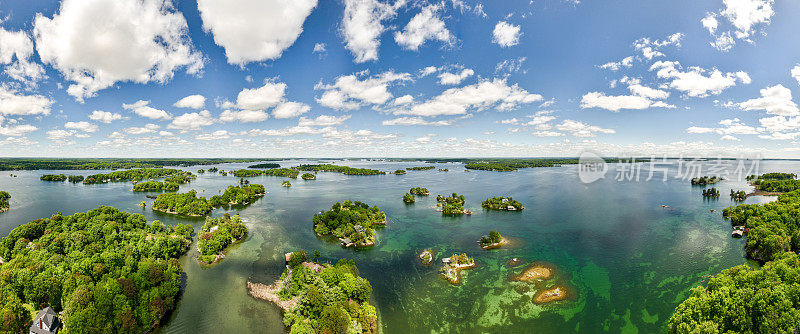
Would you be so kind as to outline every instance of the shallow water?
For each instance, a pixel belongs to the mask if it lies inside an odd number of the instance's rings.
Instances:
[[[378,307],[383,333],[504,332],[602,332],[647,333],[663,331],[675,306],[708,275],[744,262],[742,240],[730,238],[730,224],[721,218],[721,210],[732,204],[727,195],[730,189],[751,189],[743,182],[728,179],[715,185],[723,195],[717,200],[702,200],[700,187],[692,187],[687,180],[639,182],[617,182],[612,174],[590,185],[580,183],[574,166],[527,169],[508,173],[477,171],[466,172],[461,164],[436,164],[437,168],[449,168],[451,172],[409,171],[406,175],[354,176],[320,172],[315,181],[292,180],[293,188],[281,188],[282,177],[252,177],[249,181],[267,186],[268,195],[248,207],[230,209],[243,215],[251,234],[221,264],[205,269],[195,261],[195,249],[181,259],[188,280],[178,308],[159,332],[180,333],[284,332],[278,307],[249,297],[244,286],[247,280],[270,284],[283,270],[283,253],[294,250],[321,251],[321,261],[335,261],[342,257],[354,259],[361,273],[374,287],[372,302]],[[138,206],[146,194],[131,192],[129,182],[92,185],[41,182],[39,176],[60,171],[34,171],[26,172],[0,172],[0,189],[12,193],[11,210],[0,215],[0,236],[23,223],[60,212],[70,214],[109,205],[170,224],[191,223],[198,230],[204,221],[156,213]],[[390,223],[379,231],[376,247],[355,251],[315,236],[310,222],[313,214],[345,199],[362,200],[387,212]],[[474,256],[478,267],[463,271],[461,284],[454,287],[438,276],[441,259],[456,252]],[[444,217],[434,210],[435,194],[463,193],[474,216]],[[511,281],[510,277],[518,274],[532,261],[550,263],[558,268],[553,280],[537,284]],[[181,185],[181,192],[192,188],[208,198],[238,179],[207,173],[188,185]],[[488,212],[480,209],[480,202],[487,197],[511,195],[526,206],[522,212]],[[565,285],[573,296],[568,300],[547,305],[532,303],[535,292],[554,284]],[[513,239],[513,246],[495,250],[482,250],[475,241],[492,229]],[[762,160],[760,172],[775,171],[797,172],[800,162]],[[348,165],[389,171],[422,164],[348,161]],[[407,206],[400,197],[414,186],[428,187],[432,195]],[[432,266],[421,266],[415,256],[424,248],[434,249],[437,258]],[[520,266],[511,268],[505,263],[516,256],[526,261]],[[217,167],[227,170],[242,168],[248,164],[225,164]],[[746,203],[768,202],[771,197],[750,197]],[[66,174],[95,174],[101,171],[62,171]],[[285,161],[283,166],[295,166],[299,161]]]

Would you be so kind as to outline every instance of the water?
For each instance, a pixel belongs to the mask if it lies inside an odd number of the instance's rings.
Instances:
[[[693,187],[685,180],[638,182],[616,182],[613,173],[591,185],[580,184],[574,166],[528,169],[507,173],[478,171],[466,172],[461,164],[436,164],[437,168],[449,168],[451,172],[409,171],[407,175],[347,176],[335,173],[320,173],[315,181],[292,180],[293,188],[281,188],[282,177],[256,177],[249,180],[265,185],[269,194],[249,207],[230,210],[241,214],[251,231],[247,240],[237,246],[221,264],[207,269],[198,265],[194,248],[180,260],[187,275],[186,287],[177,309],[159,331],[163,333],[226,333],[237,332],[284,333],[279,308],[246,295],[246,280],[270,284],[283,270],[283,253],[299,249],[322,254],[321,261],[351,258],[374,287],[372,302],[378,308],[383,333],[504,332],[602,332],[647,333],[663,331],[673,310],[706,275],[747,262],[743,257],[743,240],[730,238],[730,224],[721,218],[721,210],[733,203],[726,197],[730,189],[751,189],[743,182],[727,180],[715,185],[722,193],[720,200],[702,200],[700,187]],[[91,185],[39,182],[40,175],[56,173],[89,175],[99,171],[33,171],[0,173],[0,189],[12,193],[11,210],[0,215],[0,236],[18,225],[59,212],[70,214],[108,205],[170,224],[189,223],[199,230],[203,219],[185,219],[141,208],[137,204],[146,199],[144,193],[131,193],[129,182]],[[310,222],[313,214],[345,199],[362,200],[387,212],[390,223],[378,231],[378,245],[356,252],[315,236]],[[530,300],[539,286],[509,280],[526,266],[509,268],[505,262],[512,257],[552,264],[558,268],[554,282],[568,287],[575,297],[550,305],[536,305]],[[477,268],[463,271],[462,284],[454,287],[438,276],[440,259],[457,251],[476,257]],[[463,193],[474,216],[444,217],[433,209],[436,194]],[[181,191],[195,189],[207,198],[237,181],[236,177],[207,173],[188,185],[181,185]],[[510,195],[524,204],[524,212],[487,212],[479,208],[484,198]],[[485,252],[474,241],[492,229],[514,239],[513,247]],[[800,162],[761,161],[761,171],[797,172]],[[422,163],[345,162],[349,165],[391,171]],[[415,185],[429,188],[432,195],[409,206],[400,197]],[[416,255],[422,249],[432,248],[438,257],[429,268],[417,264]],[[227,170],[242,168],[248,164],[224,164],[217,167]],[[750,197],[746,203],[763,203],[774,198]],[[296,166],[299,161],[286,161],[283,166]]]

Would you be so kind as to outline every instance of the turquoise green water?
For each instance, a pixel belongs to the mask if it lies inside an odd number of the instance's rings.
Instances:
[[[166,333],[284,332],[278,308],[247,296],[245,281],[271,283],[283,271],[283,253],[296,249],[319,250],[323,261],[352,258],[374,289],[372,303],[378,307],[383,333],[520,332],[562,333],[569,332],[653,333],[663,331],[673,309],[704,276],[744,262],[741,240],[730,238],[730,224],[722,219],[720,210],[732,204],[726,195],[730,189],[750,189],[742,182],[724,181],[716,185],[724,195],[719,200],[703,201],[700,188],[690,186],[688,181],[616,182],[613,174],[590,185],[580,184],[574,166],[530,169],[507,173],[477,171],[465,172],[461,164],[437,164],[437,168],[449,168],[451,172],[411,171],[407,175],[353,176],[322,172],[315,181],[293,180],[293,188],[280,187],[281,177],[257,177],[249,180],[266,186],[269,194],[249,207],[236,210],[245,218],[251,233],[220,265],[205,269],[196,263],[194,250],[182,258],[187,281],[179,307],[160,331]],[[107,204],[171,224],[190,222],[199,230],[203,220],[187,220],[137,207],[146,195],[131,192],[127,183],[91,185],[40,182],[39,176],[53,171],[26,172],[0,173],[0,189],[12,193],[11,210],[0,215],[0,235],[6,235],[14,226],[59,212],[70,214]],[[379,231],[376,247],[355,251],[316,237],[311,228],[311,215],[347,198],[380,206],[391,222]],[[510,281],[526,266],[510,267],[505,263],[516,256],[526,261],[549,262],[558,268],[556,277],[546,285]],[[440,259],[455,252],[473,255],[479,266],[462,272],[462,283],[455,287],[438,277]],[[433,209],[436,194],[463,193],[475,215],[462,217],[443,217]],[[194,189],[208,197],[236,182],[237,178],[206,174],[180,190]],[[536,291],[556,283],[567,286],[574,296],[568,300],[543,306],[531,302]],[[522,212],[489,212],[479,209],[483,198],[511,195],[527,207]],[[512,247],[488,251],[480,249],[474,241],[492,229],[514,240]],[[403,204],[401,196],[415,185],[430,188],[432,197],[419,197],[414,205]],[[345,162],[350,165],[391,171],[421,163]],[[800,162],[761,162],[762,171],[797,171]],[[427,247],[436,251],[437,259],[429,268],[418,264],[416,254]],[[229,171],[247,165],[225,164],[218,167]],[[751,197],[748,203],[769,201],[764,197]],[[68,174],[92,174],[97,172],[64,171]],[[298,165],[297,161],[281,163],[287,166]]]

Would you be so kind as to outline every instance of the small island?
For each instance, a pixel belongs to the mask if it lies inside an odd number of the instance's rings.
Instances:
[[[554,270],[550,267],[546,265],[538,263],[534,263],[519,275],[513,278],[513,280],[518,281],[546,280],[552,278]]]
[[[747,196],[746,192],[742,190],[736,191],[735,191],[732,189],[731,188],[730,196],[732,200],[739,202],[744,201],[747,197]]]
[[[692,178],[690,182],[691,182],[692,185],[707,185],[714,184],[723,180],[725,179],[717,176],[701,176],[703,177],[698,177]]]
[[[290,181],[286,180],[282,181],[281,185],[284,187],[292,187],[292,185]]]
[[[197,178],[196,177],[196,176],[190,173],[186,173],[188,174],[176,175],[172,175],[165,178],[164,182],[167,183],[183,184],[188,183]]]
[[[214,173],[218,172],[218,168],[216,167],[212,167],[208,169],[209,174],[210,173]]]
[[[101,174],[88,175],[83,181],[84,184],[92,184],[112,182],[122,182],[144,180],[150,180],[175,175],[193,175],[189,172],[177,169],[155,168],[144,168],[140,169],[134,169]]]
[[[299,173],[296,169],[278,168],[272,169],[262,169],[258,170],[254,169],[247,169],[235,170],[231,172],[234,176],[239,177],[271,176],[286,177],[293,178],[297,178]]]
[[[539,291],[534,297],[533,302],[537,304],[543,304],[566,299],[568,297],[568,293],[566,287],[560,286],[554,286],[554,287],[547,289]]]
[[[309,173],[305,173],[300,177],[304,180],[315,180],[317,175]]]
[[[62,182],[68,179],[67,175],[61,174],[45,174],[47,175],[42,175],[40,178],[41,181],[58,182]]]
[[[456,193],[452,193],[448,198],[442,195],[437,195],[436,200],[441,203],[437,203],[437,207],[439,207],[443,215],[459,215],[463,214],[470,215],[472,214],[471,210],[463,208],[465,201],[465,197]]]
[[[416,167],[413,167],[405,168],[410,171],[414,171],[429,170],[437,168],[434,166],[414,166]]]
[[[482,202],[482,207],[489,210],[519,211],[524,209],[523,205],[519,202],[515,200],[511,197],[495,197],[493,198],[487,199]]]
[[[262,164],[257,164],[249,166],[248,167],[248,168],[257,169],[268,169],[279,168],[280,166],[279,164],[275,163],[260,163]]]
[[[444,265],[441,270],[441,276],[453,284],[460,284],[461,278],[461,270],[465,269],[474,268],[476,264],[473,258],[470,257],[465,254],[453,254],[451,257],[442,259]]]
[[[478,243],[481,247],[486,250],[499,248],[503,245],[507,244],[508,240],[501,236],[499,232],[495,231],[490,231],[488,235],[482,236]]]
[[[270,285],[247,282],[248,293],[255,298],[272,302],[282,309],[284,316],[283,323],[287,326],[290,333],[357,333],[374,334],[378,333],[377,309],[368,303],[372,292],[372,287],[368,280],[359,276],[359,272],[353,261],[339,260],[334,266],[328,263],[322,264],[308,261],[304,252],[294,252],[286,255],[287,267],[276,282]]]
[[[444,168],[442,169],[438,169],[438,171],[443,172],[449,172],[449,169],[448,168]]]
[[[407,192],[404,196],[403,194],[403,202],[407,203],[408,204],[413,203],[415,202],[415,198],[412,194],[408,193]]]
[[[720,195],[720,193],[718,189],[716,188],[708,188],[710,189],[705,189],[702,191],[702,195],[703,197],[712,198],[718,198]]]
[[[198,174],[204,174],[205,172],[205,170],[204,169],[200,169],[195,172]]]
[[[406,174],[406,171],[401,169],[399,169],[395,171],[394,170],[393,174],[398,175],[402,175]]]
[[[434,255],[433,251],[429,249],[424,249],[418,256],[419,259],[423,265],[430,265],[433,261],[435,256]]]
[[[138,183],[133,186],[132,191],[137,192],[165,191],[169,192],[173,192],[179,190],[179,185],[176,183],[165,182],[155,181],[144,182]]]
[[[300,171],[311,171],[316,172],[320,171],[325,172],[336,172],[341,173],[347,175],[382,175],[387,173],[378,170],[363,168],[355,168],[347,166],[343,166],[330,164],[302,164],[298,166],[293,168]]]
[[[233,186],[229,186],[222,195],[217,195],[208,200],[209,205],[215,208],[228,205],[247,205],[260,198],[266,194],[265,187],[259,184],[248,184],[250,185]]]
[[[329,211],[317,213],[313,218],[313,223],[314,231],[320,236],[330,235],[339,239],[343,246],[356,248],[361,247],[371,246],[375,244],[375,234],[373,226],[378,225],[386,225],[387,219],[385,214],[376,206],[371,207],[364,203],[357,201],[354,202],[349,200],[342,203],[336,202]]]
[[[186,193],[167,193],[158,195],[152,206],[152,210],[173,214],[197,217],[205,216],[211,213],[212,209],[205,197],[196,197],[196,190],[191,190]]]
[[[85,178],[84,176],[78,175],[72,175],[68,176],[68,181],[72,183],[81,183]]]
[[[419,187],[415,187],[410,189],[409,193],[413,195],[422,196],[426,196],[430,195],[430,191],[426,188]]]
[[[199,233],[197,249],[200,254],[197,260],[201,263],[207,265],[215,264],[221,261],[225,256],[226,251],[229,246],[243,240],[247,235],[249,231],[238,215],[232,217],[227,212],[223,217],[211,218],[207,218]]]
[[[2,213],[8,211],[10,207],[10,200],[11,196],[8,192],[4,191],[0,191],[0,213]]]

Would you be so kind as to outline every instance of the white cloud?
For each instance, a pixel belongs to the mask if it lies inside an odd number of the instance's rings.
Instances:
[[[203,22],[203,29],[213,34],[215,43],[223,47],[229,64],[244,65],[250,62],[278,59],[284,51],[292,45],[303,31],[303,24],[317,4],[317,0],[238,0],[234,3],[228,0],[198,0],[198,6]]]
[[[114,121],[123,119],[123,116],[121,114],[108,112],[99,110],[95,110],[89,115],[89,119],[97,121],[104,123],[110,123]]]
[[[458,88],[452,88],[445,91],[441,94],[423,103],[417,104],[408,109],[402,109],[395,112],[397,114],[403,114],[421,116],[458,115],[473,110],[483,110],[494,107],[500,110],[509,110],[514,109],[520,105],[542,100],[542,96],[530,93],[516,85],[509,86],[505,79],[484,80],[475,84]]]
[[[30,60],[34,52],[34,46],[33,42],[27,33],[23,31],[10,32],[0,26],[0,65],[7,65],[4,70],[7,75],[13,79],[24,83],[30,86],[35,86],[35,83],[45,78],[45,72],[42,66]]]
[[[474,71],[471,69],[464,69],[459,73],[452,73],[446,72],[439,74],[439,83],[442,85],[457,85],[470,76],[474,75]]]
[[[507,59],[503,61],[498,63],[495,67],[495,73],[508,73],[517,72],[521,71],[524,63],[527,59],[527,57],[519,57],[515,59]],[[523,74],[527,73],[527,70],[523,71],[523,73]]]
[[[291,118],[296,117],[305,113],[310,110],[310,106],[302,103],[296,102],[284,102],[279,105],[272,111],[272,115],[277,119]]]
[[[174,136],[174,133],[167,131],[159,131],[159,135],[165,137],[170,137]]]
[[[324,43],[316,43],[314,46],[312,53],[325,53],[326,51],[326,44]]]
[[[720,127],[713,128],[692,126],[686,129],[686,132],[692,134],[699,134],[714,133],[727,136],[736,134],[737,135],[747,135],[758,134],[759,130],[754,127],[746,125],[737,118],[732,119],[725,119],[719,122]]]
[[[611,62],[601,65],[600,68],[605,69],[607,69],[613,71],[617,71],[622,68],[628,68],[632,67],[634,58],[632,57],[634,56],[629,56],[624,58],[618,62]]]
[[[185,97],[173,104],[176,107],[183,108],[202,109],[205,105],[206,98],[202,95],[191,95]]]
[[[396,14],[396,10],[405,4],[405,0],[400,0],[396,1],[394,6],[375,0],[344,0],[345,7],[342,25],[342,33],[345,40],[345,47],[353,53],[356,63],[378,60],[378,48],[380,45],[380,36],[386,29],[381,21],[394,17]]]
[[[78,130],[85,132],[93,133],[98,131],[99,127],[96,125],[85,121],[81,121],[79,122],[69,122],[65,123],[64,127],[67,129],[71,129]]]
[[[350,115],[337,116],[325,115],[321,115],[313,119],[309,119],[305,117],[302,117],[299,119],[298,126],[302,127],[323,126],[329,126],[338,125],[351,118]]]
[[[67,138],[71,137],[75,134],[75,130],[50,130],[52,131],[47,131],[47,133],[48,139],[55,140],[63,140]]]
[[[147,124],[143,127],[129,127],[122,130],[128,134],[137,135],[149,133],[153,133],[160,128],[160,126],[155,124],[150,123],[152,124]]]
[[[395,99],[392,103],[394,105],[406,105],[414,102],[414,97],[410,95],[404,95]]]
[[[792,95],[791,90],[779,84],[774,86],[768,87],[760,90],[761,97],[748,100],[737,104],[740,109],[747,110],[764,110],[769,114],[784,116],[796,116],[800,114],[797,104],[792,101]]]
[[[18,125],[6,126],[0,125],[0,135],[14,137],[19,137],[24,135],[30,132],[36,131],[38,128],[32,125]]]
[[[238,121],[243,123],[256,122],[260,122],[265,120],[269,118],[269,114],[262,110],[238,110],[240,111],[224,110],[220,115],[220,120],[223,122],[233,122]]]
[[[658,50],[663,47],[668,46],[672,46],[681,47],[681,41],[684,35],[681,33],[675,33],[662,40],[655,40],[648,38],[641,38],[634,42],[634,46],[636,50],[640,51],[647,60],[652,60],[653,58],[665,56],[664,54]]]
[[[437,67],[433,66],[429,66],[420,70],[418,76],[421,77],[425,77],[432,74],[437,72],[439,70]]]
[[[427,121],[420,117],[401,117],[393,119],[383,121],[381,125],[388,126],[418,126],[422,125],[427,126],[448,126],[452,124],[452,121],[447,121],[443,120],[439,121]]]
[[[389,85],[396,82],[411,81],[411,76],[407,73],[395,73],[390,71],[374,76],[366,77],[366,73],[359,73],[348,75],[338,77],[333,85],[318,84],[315,88],[325,90],[321,97],[316,99],[319,104],[331,108],[339,110],[349,110],[356,109],[366,104],[382,105],[394,97],[388,90]]]
[[[25,95],[14,90],[4,85],[0,85],[0,115],[49,115],[53,101],[48,98],[41,95]]]
[[[599,108],[614,111],[619,111],[623,109],[639,110],[648,108],[652,106],[653,101],[646,97],[633,95],[608,96],[601,92],[589,92],[582,97],[580,108]]]
[[[238,108],[245,110],[262,110],[276,106],[283,100],[287,86],[285,83],[268,81],[262,87],[250,89],[244,89],[238,94],[236,103]]]
[[[437,5],[430,5],[423,8],[420,13],[413,17],[405,27],[402,32],[397,30],[394,35],[395,41],[403,48],[409,50],[416,50],[428,40],[437,40],[451,45],[453,37],[438,14],[440,7]]]
[[[169,129],[192,130],[198,130],[202,127],[211,125],[215,122],[208,110],[204,110],[199,112],[187,113],[176,117],[167,127]]]
[[[196,138],[194,139],[207,141],[216,140],[230,139],[230,136],[227,130],[219,130],[209,134],[200,134],[195,137]]]
[[[791,69],[790,73],[793,78],[797,80],[799,85],[800,85],[800,65],[796,65],[795,67]]]
[[[493,42],[503,47],[508,47],[513,46],[519,44],[519,39],[521,35],[520,26],[516,26],[508,23],[504,21],[500,21],[495,25],[493,32]]]
[[[689,67],[686,71],[682,70],[680,63],[676,61],[657,61],[650,67],[650,71],[657,70],[657,77],[665,79],[671,79],[668,85],[671,88],[684,92],[691,97],[705,97],[711,94],[715,95],[719,94],[726,89],[735,86],[737,81],[748,85],[751,81],[749,75],[745,72],[741,71],[733,73],[730,72],[724,73],[716,69],[708,70],[698,67]]]
[[[202,54],[194,51],[189,38],[187,24],[180,12],[175,11],[170,0],[64,0],[56,14],[51,19],[37,13],[34,23],[34,34],[39,55],[43,62],[51,65],[72,82],[67,91],[79,101],[95,95],[97,91],[107,88],[119,81],[128,81],[143,83],[154,81],[162,83],[172,78],[176,70],[185,66],[189,74],[198,74],[203,66]]]
[[[619,81],[622,83],[628,84],[628,89],[632,94],[650,99],[658,100],[662,100],[668,98],[670,94],[666,91],[645,86],[641,85],[641,80],[634,78],[624,77]]]
[[[731,135],[725,135],[721,137],[720,140],[731,141],[741,141],[738,138]]]
[[[612,129],[608,129],[590,125],[578,121],[570,120],[565,120],[561,123],[555,126],[560,131],[568,132],[572,135],[576,137],[595,137],[597,133],[610,134],[617,133]]]
[[[772,17],[775,13],[773,8],[774,0],[723,0],[724,8],[718,12],[712,13],[708,13],[700,22],[716,40],[710,44],[717,49],[724,52],[729,50],[735,45],[736,41],[734,38],[752,43],[751,37],[759,25],[768,25]],[[720,23],[719,18],[726,18],[732,29],[726,29],[718,34]]]
[[[132,111],[137,115],[151,119],[163,119],[168,120],[173,117],[168,113],[166,111],[153,108],[148,105],[150,101],[140,100],[132,104],[124,104],[122,105],[124,109]]]

